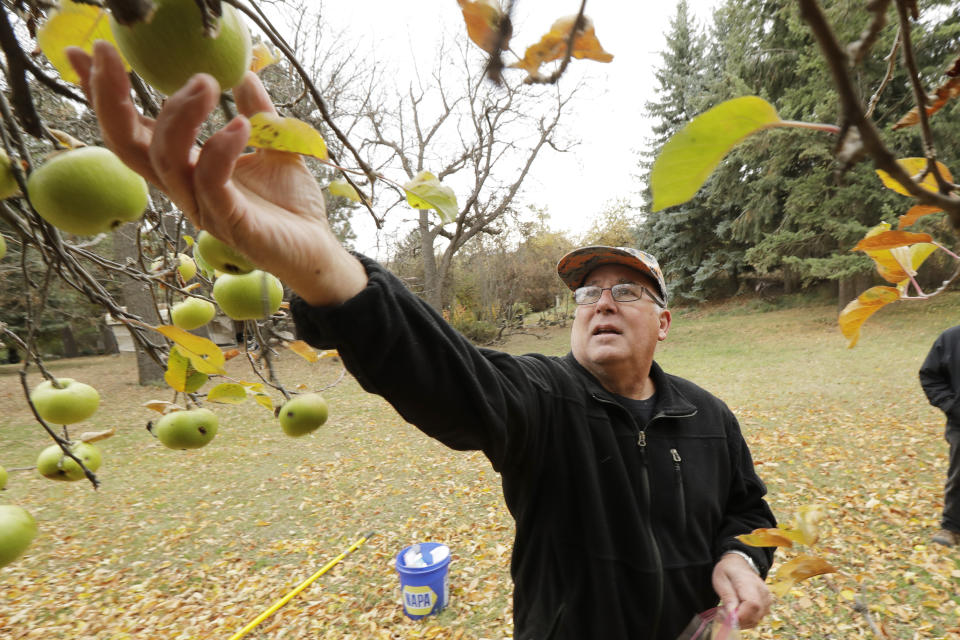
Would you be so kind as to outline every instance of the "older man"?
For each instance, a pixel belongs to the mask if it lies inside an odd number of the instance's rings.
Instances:
[[[335,347],[364,389],[386,397],[405,419],[452,448],[482,450],[502,477],[504,499],[517,524],[512,558],[516,639],[652,638],[674,640],[696,613],[723,601],[746,626],[754,626],[769,609],[770,597],[763,580],[773,554],[740,544],[734,536],[775,523],[736,420],[723,403],[690,382],[665,374],[653,360],[656,343],[666,338],[670,324],[663,278],[653,256],[628,248],[588,247],[562,258],[557,272],[573,291],[578,304],[568,357],[515,356],[474,347],[379,264],[341,248],[326,222],[321,191],[299,157],[270,151],[242,154],[250,131],[246,115],[274,109],[253,73],[233,92],[241,114],[196,150],[193,136],[218,102],[219,90],[210,76],[198,76],[168,100],[155,123],[138,114],[130,100],[128,82],[119,58],[109,46],[98,42],[93,59],[74,49],[69,55],[97,112],[107,144],[129,165],[165,191],[197,225],[246,253],[254,262],[276,274],[298,294],[291,305],[300,333],[316,347]]]

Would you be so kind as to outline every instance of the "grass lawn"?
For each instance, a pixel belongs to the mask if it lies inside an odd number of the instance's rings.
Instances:
[[[299,440],[285,437],[269,412],[254,403],[215,406],[221,431],[209,447],[195,451],[167,451],[144,428],[159,415],[141,406],[151,399],[171,400],[169,388],[138,388],[132,355],[50,362],[53,372],[96,385],[103,398],[99,412],[75,432],[115,428],[118,435],[98,444],[105,458],[96,492],[87,482],[55,483],[29,469],[49,439],[30,416],[15,365],[0,366],[0,464],[13,471],[1,500],[25,506],[37,519],[41,534],[24,558],[0,571],[0,637],[88,640],[227,638],[369,530],[377,535],[245,637],[253,639],[336,638],[507,638],[511,636],[509,557],[514,526],[500,499],[499,480],[481,454],[451,452],[404,423],[384,401],[362,392],[350,376],[326,392],[332,417],[320,432]],[[942,415],[927,405],[916,372],[935,336],[960,318],[960,294],[948,294],[930,302],[892,305],[866,322],[860,344],[851,351],[837,329],[835,307],[820,305],[758,313],[743,305],[679,310],[657,360],[669,371],[692,379],[722,397],[739,417],[778,518],[789,523],[799,505],[821,504],[829,514],[820,543],[805,551],[831,561],[842,573],[803,582],[776,602],[772,615],[744,638],[870,638],[865,620],[851,610],[852,598],[860,594],[892,638],[960,638],[960,552],[927,543],[938,522],[946,460]],[[439,615],[415,622],[403,616],[393,559],[403,547],[418,541],[443,541],[452,547],[450,607]],[[289,352],[280,355],[279,372],[285,384],[319,388],[337,381],[340,366],[331,359],[312,364]],[[503,348],[512,352],[566,353],[569,327],[513,337]],[[247,363],[238,358],[227,363],[231,376],[252,381]],[[778,564],[796,555],[797,550],[778,551]],[[41,379],[31,368],[30,387]]]

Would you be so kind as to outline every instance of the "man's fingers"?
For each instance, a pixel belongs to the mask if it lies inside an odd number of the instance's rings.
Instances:
[[[99,122],[104,139],[108,146],[126,164],[154,184],[159,184],[158,179],[151,165],[148,153],[152,132],[146,121],[137,110],[130,96],[130,84],[119,55],[111,45],[104,41],[98,41],[94,43],[92,64],[88,69],[86,87]]]
[[[75,71],[79,76],[82,89],[88,101],[92,104],[89,85],[93,62],[92,57],[81,48],[71,46],[65,50],[68,60]]]
[[[265,112],[276,114],[276,110],[258,76],[251,71],[247,71],[241,83],[233,90],[235,102],[239,112],[248,118],[256,113]]]
[[[196,213],[194,190],[193,166],[197,153],[195,143],[200,127],[217,104],[220,94],[219,85],[210,75],[198,74],[190,79],[185,86],[169,97],[156,121],[152,143],[149,148],[149,156],[154,170],[168,196],[188,214]]]
[[[231,179],[238,158],[243,151],[249,138],[250,125],[246,118],[238,115],[226,126],[208,139],[197,161],[193,176],[197,204],[201,212],[205,210],[227,212],[236,208],[239,194]],[[205,227],[217,228],[217,221],[203,219],[197,222]],[[221,232],[214,234],[222,238],[229,238],[230,234]]]

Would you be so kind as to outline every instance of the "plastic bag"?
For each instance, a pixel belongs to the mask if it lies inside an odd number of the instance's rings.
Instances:
[[[718,607],[696,614],[676,640],[740,640],[739,628],[736,610],[729,614],[723,607]]]

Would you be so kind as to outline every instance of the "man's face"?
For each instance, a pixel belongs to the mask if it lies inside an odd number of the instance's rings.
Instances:
[[[591,372],[612,374],[622,367],[637,367],[639,371],[649,367],[657,342],[666,338],[670,323],[670,311],[660,308],[645,292],[639,300],[628,302],[614,302],[611,290],[604,290],[597,303],[577,306],[571,334],[571,346],[574,357]],[[603,265],[592,271],[581,286],[598,286],[606,289],[616,284],[627,283],[641,285],[656,293],[657,289],[652,279],[639,271],[618,265]]]

